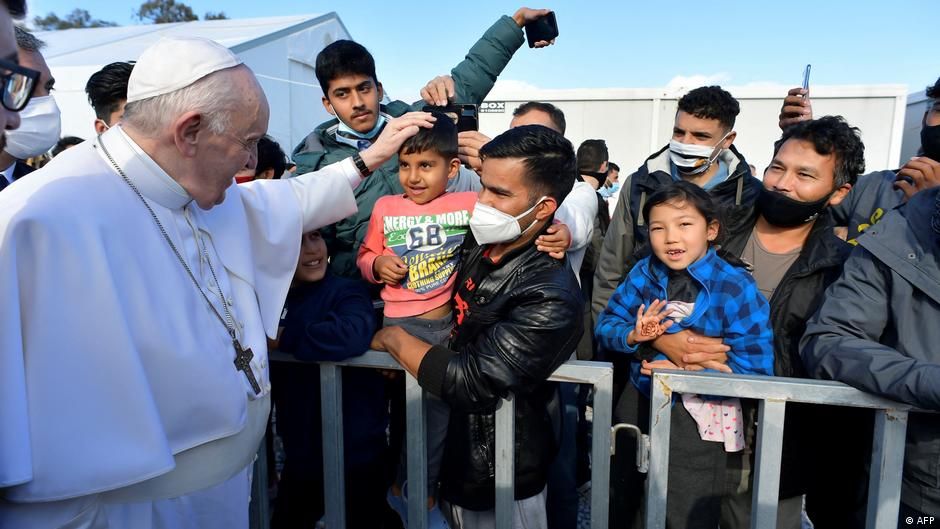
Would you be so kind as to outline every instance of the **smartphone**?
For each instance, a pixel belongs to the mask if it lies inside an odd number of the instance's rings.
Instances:
[[[524,27],[529,47],[534,48],[536,42],[543,41],[550,41],[556,38],[559,34],[556,18],[554,12],[549,12],[548,14],[533,21],[526,24]]]
[[[437,106],[427,105],[422,108],[423,112],[436,112],[444,114],[453,120],[457,127],[458,132],[473,131],[477,131],[479,126],[478,109],[477,105],[473,104],[453,104],[446,106]]]
[[[802,87],[803,89],[808,91],[809,87],[809,83],[811,68],[811,64],[807,64],[804,71]]]

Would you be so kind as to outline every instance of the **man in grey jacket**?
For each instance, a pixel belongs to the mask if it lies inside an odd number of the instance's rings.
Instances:
[[[801,356],[811,376],[845,382],[862,390],[929,410],[940,411],[940,352],[937,348],[940,332],[936,324],[940,319],[940,188],[934,188],[915,194],[906,205],[890,213],[858,239],[858,246],[845,264],[842,276],[828,288],[823,305],[811,319],[801,343]],[[936,517],[940,514],[940,422],[937,415],[912,413],[909,419],[902,486],[900,520]]]

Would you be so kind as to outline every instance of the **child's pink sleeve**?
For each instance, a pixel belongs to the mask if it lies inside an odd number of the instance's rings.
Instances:
[[[374,206],[373,210],[364,240],[360,246],[357,258],[357,264],[364,279],[372,283],[377,284],[382,283],[374,276],[373,269],[373,265],[377,257],[383,254],[384,250],[384,245],[383,214],[384,208],[380,208],[380,200]]]

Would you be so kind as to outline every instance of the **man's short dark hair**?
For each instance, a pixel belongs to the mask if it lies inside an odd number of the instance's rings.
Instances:
[[[605,141],[600,139],[590,139],[584,141],[579,147],[576,155],[578,168],[579,172],[597,172],[603,163],[608,161],[609,156],[607,147]]]
[[[287,166],[287,158],[282,148],[274,139],[267,135],[263,135],[258,142],[258,159],[255,174],[256,177],[266,170],[273,169],[274,174],[273,179],[279,179],[285,171]]]
[[[553,104],[549,103],[535,101],[531,101],[518,106],[513,112],[514,117],[522,116],[532,111],[536,110],[544,112],[549,115],[551,120],[563,136],[566,130],[566,120],[563,112]]]
[[[79,144],[83,142],[83,139],[75,136],[66,136],[61,138],[51,150],[52,157],[56,156],[68,148]]]
[[[534,200],[540,196],[551,196],[560,204],[572,189],[577,173],[575,152],[571,143],[555,130],[539,125],[526,125],[513,128],[501,134],[483,146],[480,150],[481,159],[522,159],[526,170],[526,176],[529,187],[530,200]]]
[[[18,25],[14,25],[17,49],[28,52],[38,52],[46,46],[45,42],[34,35],[34,34]]]
[[[105,66],[97,72],[91,75],[85,86],[85,91],[97,117],[107,123],[113,113],[119,109],[122,102],[127,100],[127,89],[129,78],[134,67],[134,62],[115,62]]]
[[[608,167],[610,171],[617,171],[619,174],[620,169],[619,165],[613,162],[608,162]]]
[[[2,0],[12,18],[17,19],[22,18],[27,12],[25,0]]]
[[[377,83],[374,58],[365,47],[351,40],[337,40],[321,50],[316,59],[315,66],[315,73],[325,97],[329,97],[328,92],[330,82],[340,77],[350,75],[364,75],[370,77]]]
[[[406,154],[421,153],[427,151],[435,152],[447,160],[458,157],[457,127],[451,118],[441,112],[433,112],[432,116],[436,118],[433,126],[429,128],[420,128],[418,133],[404,141],[398,154]]]
[[[933,99],[940,99],[940,78],[938,78],[934,85],[926,87],[925,92],[927,97]]]
[[[724,90],[719,86],[708,86],[695,88],[678,100],[678,109],[698,118],[717,120],[727,130],[731,130],[734,126],[736,117],[740,111],[740,106],[737,100],[728,92]]]
[[[848,124],[842,116],[824,116],[817,119],[802,121],[787,128],[780,139],[775,143],[774,152],[775,157],[784,143],[791,139],[802,140],[813,144],[815,151],[821,155],[835,154],[834,188],[847,184],[854,185],[859,175],[865,171],[864,148],[859,129]]]

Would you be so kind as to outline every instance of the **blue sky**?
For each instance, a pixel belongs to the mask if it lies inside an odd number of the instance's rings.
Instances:
[[[940,74],[940,27],[940,4],[935,0],[878,1],[874,0],[790,0],[786,2],[713,0],[631,1],[559,1],[541,6],[555,9],[561,34],[555,46],[545,50],[520,49],[500,78],[546,88],[663,87],[683,76],[735,86],[759,83],[799,85],[805,63],[813,63],[811,84],[905,84],[912,93],[935,81]],[[458,2],[277,0],[268,2],[237,0],[183,0],[201,16],[208,11],[224,11],[230,18],[241,18],[336,11],[356,41],[363,43],[375,55],[379,77],[393,98],[412,99],[427,80],[450,69],[484,30],[501,14],[511,14],[519,5],[488,0]],[[97,18],[124,24],[137,23],[130,17],[140,2],[121,0],[27,0],[31,16],[53,12],[63,15],[80,6]]]

